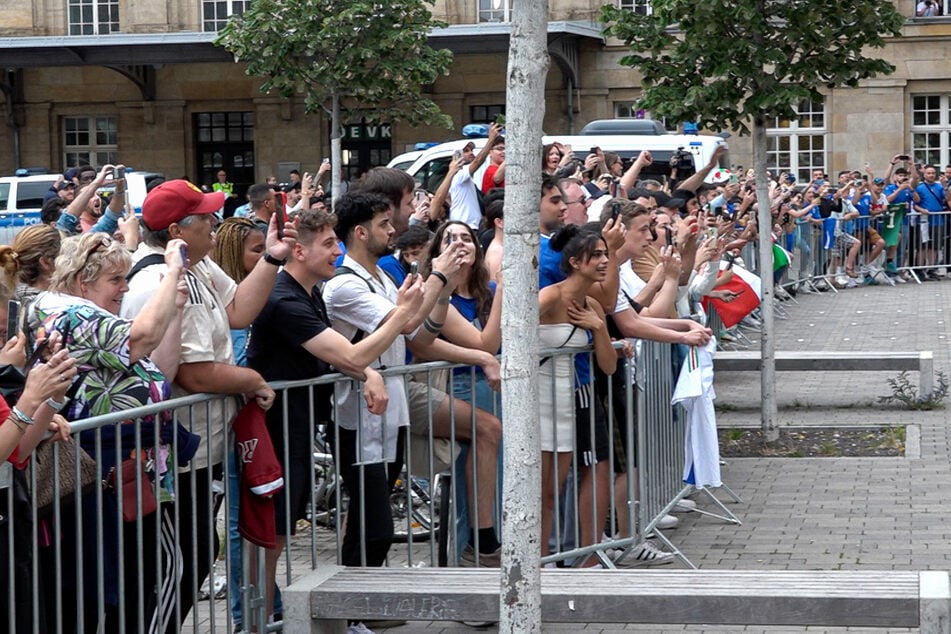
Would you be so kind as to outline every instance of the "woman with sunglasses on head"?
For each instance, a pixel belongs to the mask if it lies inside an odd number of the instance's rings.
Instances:
[[[590,399],[590,377],[575,377],[573,354],[559,354],[541,359],[539,367],[539,399],[542,457],[542,556],[548,556],[555,501],[565,483],[575,450],[580,478],[576,488],[579,494],[578,521],[580,528],[577,545],[581,547],[593,544],[604,522],[594,521],[605,516],[607,500],[611,474],[607,463],[609,448],[606,419],[596,399]],[[560,266],[567,279],[543,288],[539,293],[539,345],[541,349],[581,348],[593,342],[594,360],[605,375],[615,372],[617,358],[607,327],[603,307],[589,295],[593,286],[607,278],[609,262],[607,246],[598,229],[568,225],[551,238],[551,249],[562,254]],[[594,417],[583,416],[576,420],[576,397],[583,399],[586,392],[589,396],[589,407],[596,408]],[[598,565],[590,557],[581,562],[582,566]]]
[[[75,579],[77,596],[85,602],[86,627],[91,631],[154,631],[160,616],[167,624],[172,618],[165,600],[176,582],[168,567],[173,560],[175,535],[168,504],[160,504],[173,499],[173,472],[192,458],[199,438],[173,422],[171,411],[79,432],[80,444],[101,468],[102,479],[108,481],[114,468],[126,481],[103,489],[100,502],[95,491],[82,497],[82,543],[70,542],[71,534],[56,535],[63,545],[64,561],[72,561],[83,552],[83,579]],[[126,279],[132,260],[125,246],[104,233],[89,233],[64,240],[48,290],[37,296],[26,318],[41,356],[46,343],[59,335],[79,366],[79,377],[70,390],[68,401],[58,404],[67,420],[76,421],[93,416],[113,413],[166,400],[171,394],[170,379],[177,371],[178,352],[159,349],[164,334],[180,329],[181,310],[187,298],[181,240],[171,240],[164,255],[168,273],[139,316],[130,321],[117,316],[128,285]],[[99,622],[98,590],[104,590],[104,622]],[[155,479],[160,483],[157,505],[146,515],[146,504],[155,499]],[[123,488],[138,480],[132,501],[124,495]],[[124,573],[125,589],[119,587],[120,565]],[[120,622],[120,601],[125,609],[125,622]],[[102,565],[103,577],[98,579],[98,566]],[[94,557],[102,551],[101,565]],[[155,557],[161,547],[162,558]]]

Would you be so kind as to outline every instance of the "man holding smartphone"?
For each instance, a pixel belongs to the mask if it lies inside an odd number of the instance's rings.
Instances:
[[[224,203],[223,192],[204,194],[193,184],[182,179],[163,182],[146,196],[142,209],[145,239],[133,256],[134,265],[120,315],[133,320],[154,293],[167,270],[164,258],[156,259],[153,254],[163,252],[169,240],[179,238],[187,244],[188,267],[185,278],[190,291],[183,310],[181,331],[169,330],[158,349],[170,354],[178,350],[178,373],[167,377],[173,383],[173,396],[203,393],[243,396],[266,409],[271,406],[275,393],[257,371],[235,365],[230,329],[246,328],[262,309],[276,280],[278,268],[284,263],[296,243],[296,230],[288,224],[283,238],[278,238],[275,220],[271,219],[266,236],[266,252],[241,284],[237,284],[208,256],[213,248],[217,223],[215,213]],[[237,398],[224,398],[177,412],[181,420],[190,422],[192,432],[202,436],[201,445],[187,472],[179,473],[176,494],[179,526],[190,528],[179,533],[182,575],[178,588],[181,621],[185,620],[196,599],[191,588],[201,586],[215,557],[215,505],[210,493],[212,481],[223,476],[225,428],[237,412]],[[168,623],[168,631],[178,631],[179,623]]]
[[[342,564],[350,566],[382,566],[392,542],[393,526],[389,501],[390,491],[402,467],[406,428],[411,420],[403,376],[392,376],[385,379],[388,400],[382,415],[373,410],[356,383],[336,383],[335,388],[335,429],[332,438],[340,472],[351,498],[342,549]],[[338,273],[324,284],[323,295],[329,320],[335,330],[354,344],[387,327],[399,305],[399,292],[393,280],[378,265],[380,258],[392,253],[393,234],[391,202],[382,195],[361,191],[343,196],[334,203],[337,216],[336,235],[344,242],[346,253]],[[465,246],[461,241],[449,246],[432,264],[432,271],[425,284],[425,298],[411,319],[404,323],[394,341],[373,360],[373,368],[404,365],[406,340],[411,339],[422,345],[433,342],[445,322],[450,296],[456,285],[456,276],[466,255]]]
[[[369,367],[387,351],[423,302],[423,285],[419,278],[407,279],[399,290],[394,307],[380,327],[354,344],[331,327],[318,283],[334,276],[336,258],[341,254],[334,228],[336,217],[323,211],[303,210],[298,219],[298,239],[286,264],[278,276],[265,307],[254,321],[249,354],[249,366],[258,370],[267,381],[308,379],[328,373],[333,368],[363,382],[363,396],[370,414],[379,415],[387,410],[388,394],[381,375]],[[275,497],[277,545],[267,551],[267,614],[273,613],[273,590],[277,563],[289,533],[294,534],[297,520],[303,518],[309,495],[312,441],[317,423],[330,423],[332,386],[307,386],[276,395],[275,405],[267,412],[267,426],[284,473],[286,488]],[[345,215],[353,205],[388,206],[382,198],[346,193],[338,201],[338,207]],[[286,435],[283,401],[287,400]],[[311,403],[315,411],[311,418]]]
[[[450,206],[449,219],[463,222],[475,229],[479,228],[482,218],[482,212],[477,187],[473,178],[488,156],[491,150],[497,143],[500,137],[501,127],[494,122],[490,126],[488,140],[478,154],[474,153],[475,143],[471,142],[467,143],[463,149],[462,154],[464,165],[454,176],[449,189]]]

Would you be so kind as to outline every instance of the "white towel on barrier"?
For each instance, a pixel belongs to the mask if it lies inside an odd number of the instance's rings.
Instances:
[[[721,486],[718,441],[715,410],[713,402],[716,397],[713,385],[713,355],[716,349],[716,340],[711,338],[707,345],[700,347],[692,347],[683,364],[672,398],[672,404],[681,404],[686,412],[685,457],[683,480],[699,488]]]

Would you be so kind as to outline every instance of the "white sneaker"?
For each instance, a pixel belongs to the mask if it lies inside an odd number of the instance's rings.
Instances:
[[[672,553],[658,549],[651,541],[646,541],[639,545],[629,554],[622,561],[622,565],[628,565],[634,567],[643,567],[670,564],[676,556]]]
[[[655,527],[661,530],[672,529],[677,527],[679,523],[679,519],[673,516],[668,514],[661,518],[655,525]]]
[[[849,277],[847,282],[845,286],[845,288],[856,288],[858,285],[857,279]]]
[[[671,513],[685,513],[694,511],[697,507],[696,503],[692,500],[688,499],[683,499],[677,502],[677,503],[671,511]]]
[[[345,634],[376,634],[368,628],[361,622],[348,626]]]

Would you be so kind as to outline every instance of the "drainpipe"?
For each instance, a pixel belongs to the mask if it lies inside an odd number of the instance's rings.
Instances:
[[[12,129],[13,145],[14,169],[18,169],[22,167],[21,163],[20,130],[15,119],[11,94],[5,91],[5,101],[7,117],[7,124]]]
[[[568,121],[568,135],[575,135],[575,118],[573,110],[573,93],[574,89],[573,80],[569,75],[566,80],[567,86],[567,96],[566,101]]]

